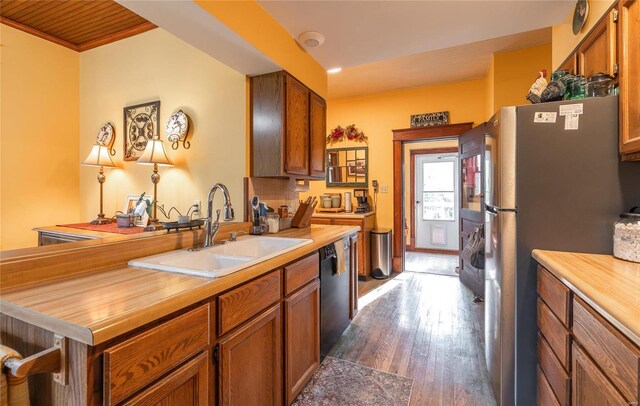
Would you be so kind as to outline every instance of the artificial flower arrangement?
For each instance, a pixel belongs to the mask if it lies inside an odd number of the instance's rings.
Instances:
[[[367,141],[367,137],[365,136],[363,131],[359,131],[355,124],[351,124],[343,128],[340,126],[338,126],[331,131],[327,137],[327,142],[332,144],[336,142],[340,142],[345,140],[345,138],[350,141],[365,142]]]

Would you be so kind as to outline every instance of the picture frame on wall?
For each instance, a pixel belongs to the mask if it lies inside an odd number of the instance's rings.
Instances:
[[[124,128],[123,132],[124,148],[123,161],[136,161],[142,154],[148,141],[159,134],[160,104],[159,100],[126,107],[123,110],[123,122]]]
[[[137,203],[141,196],[137,194],[128,194],[124,204],[123,213],[128,214],[136,207]],[[147,227],[149,220],[149,214],[145,211],[144,215],[139,219],[134,222],[137,227]],[[153,196],[149,196],[145,194],[145,199],[148,199],[153,205]]]

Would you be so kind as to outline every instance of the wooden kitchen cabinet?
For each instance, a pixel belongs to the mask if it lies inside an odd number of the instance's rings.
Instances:
[[[220,405],[282,405],[282,375],[283,377],[281,307],[277,304],[220,341],[218,349],[219,353],[219,363]]]
[[[637,404],[640,390],[640,349],[630,341],[588,304],[580,299],[562,282],[543,267],[539,265],[537,287],[539,297],[538,302],[538,405],[554,404],[551,399],[556,401],[561,405],[589,406]]]
[[[320,365],[320,285],[317,276],[314,280],[301,289],[284,300],[285,368],[285,390],[286,404],[291,404]]]
[[[204,352],[166,376],[137,396],[123,404],[127,406],[157,405],[168,406],[206,406],[209,402],[209,372],[210,359],[209,352]]]
[[[325,179],[325,161],[326,104],[324,100],[287,72],[279,72],[251,77],[251,176],[260,177],[293,177],[299,179]]]
[[[606,73],[613,77],[617,75],[618,71],[617,56],[617,40],[616,36],[617,10],[613,9],[595,26],[578,48],[577,54],[578,66],[578,73],[588,78],[598,73]]]
[[[620,99],[619,103],[620,125],[620,151],[624,159],[640,160],[640,0],[621,0],[618,6],[618,40],[620,56],[620,74],[619,81]]]
[[[617,406],[630,404],[624,398],[608,380],[586,354],[578,346],[574,344],[572,349],[573,357],[572,377],[573,383],[573,405],[578,406]]]
[[[350,319],[352,319],[357,315],[358,311],[358,297],[359,293],[358,288],[358,279],[359,259],[359,255],[352,254],[350,257],[350,267],[349,271],[351,275],[350,284]],[[352,235],[350,238],[350,252],[353,253],[359,252],[359,247],[360,243],[357,235]]]
[[[326,102],[319,96],[312,92],[310,95],[310,176],[321,179],[325,179],[326,139],[327,134],[326,129]]]
[[[618,86],[619,100],[619,150],[622,160],[640,160],[640,4],[638,0],[621,0],[614,3],[609,10],[558,68],[572,71],[571,67],[576,67],[575,73],[588,77],[601,72],[606,73],[613,77]]]
[[[361,231],[357,233],[358,244],[357,242],[357,251],[350,252],[357,252],[357,256],[358,276],[364,279],[370,278],[371,274],[370,243],[370,231],[373,229],[375,220],[373,213],[362,214],[360,218],[353,215],[355,218],[345,218],[345,215],[339,213],[334,215],[323,214],[323,217],[313,216],[311,220],[311,224],[336,225],[359,226]]]

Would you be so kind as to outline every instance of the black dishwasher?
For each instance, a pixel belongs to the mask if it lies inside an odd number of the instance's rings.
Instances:
[[[319,249],[320,257],[320,349],[321,354],[326,355],[336,343],[350,322],[349,315],[349,295],[350,281],[348,269],[338,274],[338,264],[335,245],[331,244]],[[345,244],[344,266],[348,268],[349,260],[349,245],[344,243],[344,241],[339,241],[335,244]]]

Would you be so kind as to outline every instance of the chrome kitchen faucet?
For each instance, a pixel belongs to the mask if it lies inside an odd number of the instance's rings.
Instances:
[[[219,221],[221,212],[220,208],[216,212],[216,219],[214,223],[212,217],[212,211],[213,201],[215,194],[218,189],[221,189],[223,193],[224,203],[224,221],[230,221],[234,219],[234,214],[228,189],[223,183],[216,183],[211,189],[208,196],[207,209],[207,217],[205,223],[205,239],[204,248],[210,247],[214,245],[214,240],[219,230],[220,225]]]

